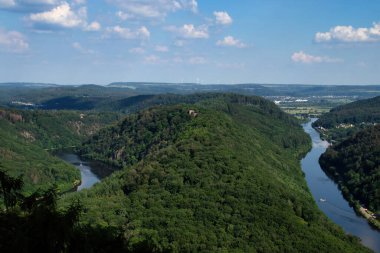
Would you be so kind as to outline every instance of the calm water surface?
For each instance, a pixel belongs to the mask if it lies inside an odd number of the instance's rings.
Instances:
[[[313,144],[313,148],[301,162],[307,183],[312,194],[320,209],[334,222],[339,225],[348,233],[357,236],[361,239],[363,244],[378,253],[380,253],[380,233],[371,227],[365,219],[356,214],[354,210],[343,197],[338,187],[323,171],[320,166],[318,161],[321,154],[324,153],[328,146],[327,142],[320,139],[319,133],[312,128],[311,123],[317,119],[313,119],[312,121],[303,125],[304,131],[311,136]],[[325,201],[321,203],[320,199],[324,199]]]
[[[61,158],[61,159],[73,165],[78,169],[80,170],[81,176],[81,185],[78,186],[77,191],[81,191],[82,189],[86,189],[91,187],[96,183],[100,181],[99,177],[93,173],[90,164],[84,161],[82,161],[78,155],[68,153],[64,153],[57,156]]]

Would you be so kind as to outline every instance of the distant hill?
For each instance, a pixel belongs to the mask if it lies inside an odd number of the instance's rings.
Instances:
[[[0,105],[10,107],[22,108],[57,109],[67,109],[86,110],[95,108],[95,105],[108,101],[108,102],[119,99],[128,97],[137,94],[129,89],[119,88],[109,88],[97,85],[80,85],[76,86],[72,85],[55,85],[19,84],[1,85],[0,83]],[[90,106],[87,101],[91,101],[93,105]],[[73,104],[71,103],[74,101],[78,101]],[[78,104],[78,108],[74,106]],[[25,104],[32,104],[26,106]],[[87,103],[87,105],[82,105]]]
[[[186,83],[168,83],[146,82],[116,82],[108,85],[107,87],[114,87],[130,89],[144,94],[171,93],[187,94],[197,92],[231,92],[235,93],[265,96],[292,96],[296,97],[313,96],[332,96],[369,97],[373,97],[380,94],[380,85],[313,85],[291,84],[257,84],[253,83],[241,84],[208,84]]]
[[[320,158],[320,163],[322,167],[340,186],[345,196],[349,199],[351,203],[359,202],[367,207],[371,210],[380,214],[380,125],[369,127],[353,135],[347,139],[329,148]]]
[[[380,123],[380,96],[364,100],[360,100],[355,102],[333,108],[330,112],[323,115],[312,125],[315,127],[333,128],[341,124],[353,124],[357,125],[363,122],[366,123]]]
[[[268,84],[205,84],[183,83],[165,83],[143,82],[116,82],[105,86],[92,84],[72,85],[63,85],[36,83],[0,83],[0,105],[3,106],[17,108],[40,108],[51,110],[75,109],[78,110],[94,110],[103,109],[103,106],[132,96],[146,95],[180,94],[185,95],[197,93],[235,93],[245,95],[255,95],[269,97],[307,97],[314,101],[323,102],[324,97],[330,99],[336,96],[344,97],[348,97],[353,100],[372,97],[380,95],[380,86],[362,86],[316,85]]]
[[[284,113],[273,103],[261,98],[224,94],[201,100],[193,104],[179,104],[154,107],[128,116],[118,124],[105,128],[85,143],[81,151],[83,155],[121,166],[123,170],[116,172],[89,190],[64,197],[60,203],[70,203],[72,199],[80,198],[85,206],[82,222],[97,226],[121,229],[128,251],[163,252],[368,252],[356,238],[347,235],[319,211],[307,187],[298,159],[310,149],[310,140],[296,119]],[[140,100],[151,99],[146,97]]]

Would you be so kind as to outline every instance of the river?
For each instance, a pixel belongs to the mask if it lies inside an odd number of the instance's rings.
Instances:
[[[313,119],[312,121],[303,125],[305,132],[309,134],[311,137],[313,145],[312,149],[301,162],[302,166],[308,186],[319,208],[334,222],[342,227],[346,233],[354,235],[360,238],[363,244],[378,253],[380,253],[380,232],[372,228],[364,218],[356,214],[354,210],[344,198],[337,186],[324,172],[321,168],[318,161],[321,154],[324,153],[329,144],[325,141],[321,140],[319,133],[310,126],[317,119]],[[322,203],[321,199],[325,200]]]
[[[57,155],[58,157],[67,162],[75,166],[76,168],[80,170],[81,176],[81,184],[77,187],[77,191],[81,191],[81,190],[90,188],[91,187],[96,183],[100,181],[100,179],[97,175],[93,173],[93,168],[92,168],[90,163],[81,160],[79,156],[74,154],[68,153],[62,153]]]

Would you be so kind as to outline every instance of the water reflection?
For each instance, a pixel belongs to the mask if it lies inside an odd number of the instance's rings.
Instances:
[[[80,191],[91,187],[96,183],[100,181],[100,180],[92,171],[90,164],[85,162],[80,159],[80,157],[74,154],[69,154],[63,153],[65,154],[58,154],[58,157],[73,165],[80,170],[81,176],[81,184],[78,186],[77,191]]]
[[[347,233],[355,235],[361,238],[363,244],[375,251],[375,252],[380,253],[380,233],[372,228],[365,219],[355,213],[353,209],[343,197],[336,184],[329,178],[326,175],[320,167],[318,161],[321,154],[324,153],[329,144],[328,142],[321,140],[318,133],[311,127],[311,123],[317,119],[303,125],[304,131],[311,136],[313,143],[313,148],[301,162],[303,171],[310,190],[319,208],[333,221],[344,229]],[[320,201],[321,198],[327,201]]]

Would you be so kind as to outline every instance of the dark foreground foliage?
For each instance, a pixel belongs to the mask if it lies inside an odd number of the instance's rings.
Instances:
[[[59,210],[56,205],[57,197],[57,192],[54,188],[44,191],[39,191],[35,192],[29,196],[25,196],[21,194],[23,182],[20,178],[15,178],[0,170],[0,195],[2,198],[0,201],[5,203],[5,209],[0,212],[0,252],[50,252],[54,253],[59,252],[127,252],[120,235],[120,231],[114,229],[108,228],[93,227],[81,225],[78,222],[83,209],[79,202],[73,202],[66,210]]]

